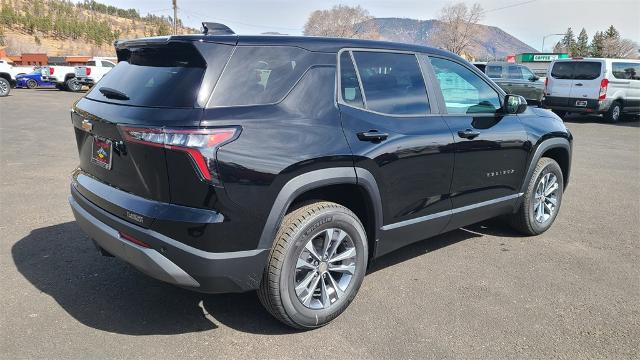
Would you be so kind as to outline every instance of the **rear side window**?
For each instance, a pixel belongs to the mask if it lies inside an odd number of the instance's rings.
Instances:
[[[496,65],[488,65],[486,68],[486,75],[491,78],[501,78],[502,76],[502,66]]]
[[[341,94],[344,102],[349,105],[360,108],[364,108],[364,105],[360,88],[356,72],[349,52],[343,52],[340,57],[340,74]]]
[[[102,101],[129,105],[155,107],[194,107],[196,99],[206,68],[206,63],[198,51],[193,45],[184,43],[171,43],[158,46],[148,46],[137,48],[127,49],[121,52],[123,59],[87,94],[87,98]],[[105,88],[125,95],[129,99],[125,100],[120,97],[109,97],[99,90]]]
[[[311,64],[312,56],[309,51],[297,47],[275,46],[238,46],[231,58],[215,88],[211,105],[216,106],[232,106],[272,104],[281,101],[292,88]]]
[[[354,59],[361,79],[367,109],[385,114],[400,115],[423,115],[430,111],[427,95],[426,88],[416,56],[412,54],[405,54],[382,52],[353,52]]]
[[[640,63],[628,63],[614,62],[612,65],[612,72],[614,77],[618,79],[640,80]]]
[[[593,80],[598,78],[601,74],[601,62],[576,62],[574,69],[574,79],[585,80]]]
[[[555,62],[552,68],[551,76],[556,79],[573,79],[573,71],[575,63],[571,62]]]

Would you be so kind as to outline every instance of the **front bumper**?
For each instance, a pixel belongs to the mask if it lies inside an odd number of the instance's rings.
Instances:
[[[222,253],[212,253],[191,247],[149,229],[125,221],[105,211],[92,203],[83,196],[72,186],[69,201],[77,223],[83,230],[100,248],[132,265],[144,273],[156,279],[201,292],[212,293],[244,292],[258,289],[269,251],[264,249]],[[121,234],[126,234],[148,245],[148,248],[125,239]]]

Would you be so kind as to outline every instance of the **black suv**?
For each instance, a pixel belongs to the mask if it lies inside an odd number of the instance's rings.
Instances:
[[[118,65],[73,106],[71,115],[81,162],[72,175],[70,203],[77,222],[104,254],[119,257],[150,276],[179,286],[208,293],[257,291],[261,302],[271,314],[288,325],[300,328],[320,327],[336,317],[353,301],[371,260],[414,242],[492,217],[507,215],[513,225],[526,234],[540,234],[550,227],[558,213],[570,172],[572,136],[559,118],[548,110],[529,108],[520,96],[507,95],[472,64],[449,52],[415,45],[360,40],[298,37],[215,35],[186,35],[116,42]]]

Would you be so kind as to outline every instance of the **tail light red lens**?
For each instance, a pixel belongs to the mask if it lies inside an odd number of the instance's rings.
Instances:
[[[56,70],[52,67],[50,67],[49,70],[49,74],[52,75],[54,74],[54,70]]]
[[[607,90],[609,82],[609,80],[605,78],[601,80],[599,95],[599,100],[604,100],[606,97]]]
[[[89,67],[85,67],[86,71],[86,75],[89,76],[91,73],[91,68]]]
[[[119,233],[120,238],[121,238],[137,245],[146,248],[150,248],[150,246],[144,242],[133,237],[133,236],[120,232]]]
[[[191,159],[195,169],[202,178],[211,182],[215,182],[217,177],[215,158],[218,147],[233,140],[239,132],[238,128],[185,129],[165,128],[152,128],[119,126],[125,141],[159,147],[171,150],[184,152],[188,154]]]

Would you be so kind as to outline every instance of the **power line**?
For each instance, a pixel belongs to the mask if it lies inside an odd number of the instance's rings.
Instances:
[[[524,2],[516,3],[512,4],[496,8],[483,11],[483,13],[491,12],[505,9],[510,8],[516,7],[524,5],[534,2],[538,0],[529,0]]]

